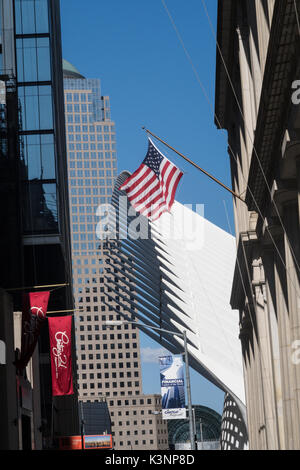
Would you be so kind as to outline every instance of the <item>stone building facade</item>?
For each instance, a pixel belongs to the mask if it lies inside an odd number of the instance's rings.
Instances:
[[[300,35],[299,26],[300,2],[291,0],[219,0],[218,15],[216,86],[216,124],[218,128],[227,130],[233,189],[246,201],[234,200],[235,225],[237,242],[237,259],[232,291],[231,306],[240,311],[240,336],[243,354],[249,440],[250,449],[300,449],[300,369],[299,356],[300,334],[300,299],[299,295],[300,229],[299,224],[300,206],[300,111],[298,95],[300,73],[299,44]]]

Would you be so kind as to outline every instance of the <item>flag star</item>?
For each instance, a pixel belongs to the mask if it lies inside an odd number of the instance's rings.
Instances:
[[[160,170],[160,166],[164,158],[161,154],[158,153],[153,147],[151,143],[149,141],[149,146],[148,151],[143,163],[149,167],[156,175],[159,179]]]

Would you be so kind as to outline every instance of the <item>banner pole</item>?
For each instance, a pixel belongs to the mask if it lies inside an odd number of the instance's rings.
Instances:
[[[47,314],[51,314],[62,313],[74,312],[78,311],[79,312],[83,312],[83,310],[79,309],[70,309],[68,310],[62,310],[52,311],[48,311]]]
[[[85,432],[84,425],[84,420],[83,407],[82,401],[78,402],[80,403],[81,417],[81,448],[83,451],[84,447],[84,436]]]
[[[144,127],[141,128],[158,140],[185,160],[203,173],[215,182],[221,186],[229,192],[235,197],[239,199],[243,202],[245,203],[245,200],[239,195],[216,178],[203,169],[198,165],[190,159],[181,153],[171,146],[166,142],[160,138]]]
[[[51,445],[53,449],[54,447],[54,404],[53,397],[52,395],[51,410]]]
[[[191,446],[191,450],[195,450],[195,442],[194,438],[195,434],[194,426],[193,411],[192,407],[191,388],[190,382],[189,363],[188,358],[187,341],[186,330],[183,331],[184,347],[185,362],[186,374],[186,379],[187,395],[188,401],[189,423],[190,436]]]

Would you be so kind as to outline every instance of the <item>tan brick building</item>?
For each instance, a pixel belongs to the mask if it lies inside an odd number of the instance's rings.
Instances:
[[[160,396],[143,396],[142,391],[139,332],[133,324],[117,326],[112,329],[106,326],[105,321],[120,319],[116,302],[108,302],[105,294],[110,288],[105,285],[105,278],[107,274],[122,282],[122,276],[109,262],[107,243],[97,239],[96,228],[100,218],[95,214],[99,205],[110,202],[117,170],[115,124],[110,118],[109,98],[100,94],[100,81],[96,79],[86,79],[68,62],[64,61],[64,79],[69,191],[71,220],[73,278],[75,305],[83,310],[76,313],[76,342],[77,348],[79,399],[83,401],[97,401],[98,397],[105,396],[110,410],[115,445],[115,449],[159,449],[168,448],[167,425],[158,414],[151,415],[151,411],[160,411]],[[134,291],[134,283],[129,290]]]

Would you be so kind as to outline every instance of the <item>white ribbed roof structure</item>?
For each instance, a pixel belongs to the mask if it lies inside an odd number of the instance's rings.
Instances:
[[[203,216],[175,201],[171,214],[165,213],[157,222],[151,223],[141,215],[126,219],[126,205],[120,205],[120,195],[124,201],[126,194],[118,190],[120,186],[130,174],[124,171],[118,178],[112,200],[118,219],[118,233],[121,239],[110,245],[109,258],[115,269],[114,279],[107,277],[110,288],[109,299],[118,297],[119,313],[130,319],[133,314],[142,323],[178,332],[187,331],[189,359],[191,366],[211,382],[232,396],[244,415],[244,406],[245,400],[241,348],[239,338],[239,313],[232,310],[229,303],[236,255],[235,238],[207,220]],[[183,353],[183,340],[179,337],[158,333],[145,328],[145,332],[173,353]],[[136,239],[135,232],[137,228],[146,237],[148,231],[149,238]]]

